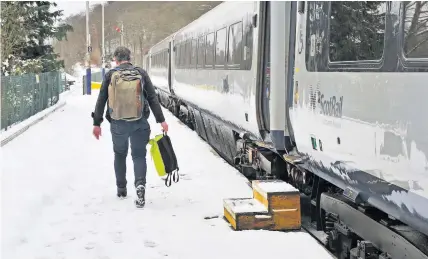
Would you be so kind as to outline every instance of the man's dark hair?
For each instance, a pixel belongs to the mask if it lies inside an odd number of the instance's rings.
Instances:
[[[118,62],[126,61],[130,61],[130,58],[131,52],[128,48],[120,46],[121,47],[117,47],[113,55]]]

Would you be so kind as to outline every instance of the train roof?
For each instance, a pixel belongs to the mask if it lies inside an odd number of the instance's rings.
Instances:
[[[152,53],[153,51],[157,51],[164,48],[166,44],[175,39],[175,37],[184,31],[188,29],[196,29],[203,28],[209,31],[209,26],[213,26],[213,20],[217,20],[222,16],[223,23],[226,24],[230,23],[229,20],[236,20],[237,14],[241,14],[249,11],[254,9],[254,1],[232,1],[228,2],[224,2],[218,5],[209,11],[205,13],[185,26],[181,28],[177,31],[169,35],[151,47],[149,53]]]
[[[174,35],[175,37],[183,33],[184,34],[189,30],[203,32],[201,31],[211,32],[216,29],[220,29],[218,27],[222,25],[229,25],[234,22],[238,22],[238,19],[243,17],[246,14],[251,13],[251,14],[256,12],[256,4],[259,2],[251,1],[232,1],[228,2],[224,2],[198,18],[181,29]]]

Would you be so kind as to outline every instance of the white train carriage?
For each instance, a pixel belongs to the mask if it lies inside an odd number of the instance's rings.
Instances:
[[[257,60],[258,46],[257,36],[258,32],[257,21],[260,5],[256,2],[224,2],[179,31],[174,37],[173,41],[174,51],[174,62],[172,74],[172,89],[176,98],[183,101],[178,103],[183,113],[190,111],[195,122],[195,130],[230,161],[233,156],[235,148],[235,140],[234,133],[247,132],[255,138],[261,138],[257,116],[256,101],[258,64]]]
[[[171,71],[171,42],[174,36],[174,33],[160,42],[153,46],[150,50],[148,54],[149,58],[149,68],[148,72],[151,79],[152,83],[157,89],[158,94],[160,102],[165,106],[169,106],[170,99]]]
[[[428,2],[308,2],[297,18],[297,47],[295,52],[294,95],[290,118],[297,150],[300,156],[308,159],[302,167],[313,172],[343,190],[343,195],[357,204],[367,203],[393,218],[406,223],[416,230],[428,235],[428,120],[424,116],[428,108],[428,103],[425,99],[428,94],[428,23]],[[372,240],[386,249],[392,249],[390,239],[380,235]],[[324,195],[321,200],[321,207],[332,209],[334,200]],[[374,229],[363,228],[359,234],[367,237]],[[359,223],[344,219],[350,228]],[[411,258],[422,258],[414,252]]]
[[[303,221],[305,227],[341,258],[356,258],[356,252],[377,259],[404,258],[428,259],[428,121],[424,116],[427,110],[428,83],[428,5],[427,1],[404,2],[224,2],[168,38],[170,51],[169,61],[168,104],[171,110],[191,126],[227,160],[236,163],[245,175],[282,178],[297,187],[304,195]],[[169,45],[163,41],[151,53],[158,52]],[[364,246],[357,246],[356,241],[364,241]],[[157,84],[166,84],[160,79]],[[160,89],[166,88],[155,84]]]

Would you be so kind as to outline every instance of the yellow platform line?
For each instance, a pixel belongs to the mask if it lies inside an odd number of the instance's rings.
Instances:
[[[100,89],[101,87],[102,82],[91,82],[91,89]]]

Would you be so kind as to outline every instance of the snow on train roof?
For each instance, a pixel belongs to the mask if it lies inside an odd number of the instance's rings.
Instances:
[[[164,48],[164,45],[168,43],[172,39],[178,36],[182,36],[182,33],[186,33],[186,31],[191,30],[193,31],[202,29],[208,31],[212,31],[220,26],[218,21],[220,21],[225,25],[229,25],[234,22],[238,22],[245,14],[251,13],[255,13],[257,10],[257,2],[253,2],[249,1],[248,2],[240,1],[234,2],[223,2],[182,28],[175,32],[169,35],[165,38],[151,47],[150,52],[159,50]]]
[[[242,20],[243,17],[248,14],[253,14],[257,12],[257,2],[230,1],[232,2],[225,2],[217,6],[194,21],[178,31],[175,36],[177,38],[181,36],[190,30],[193,31],[209,31],[211,32],[217,29],[220,29],[222,25],[226,26]]]

